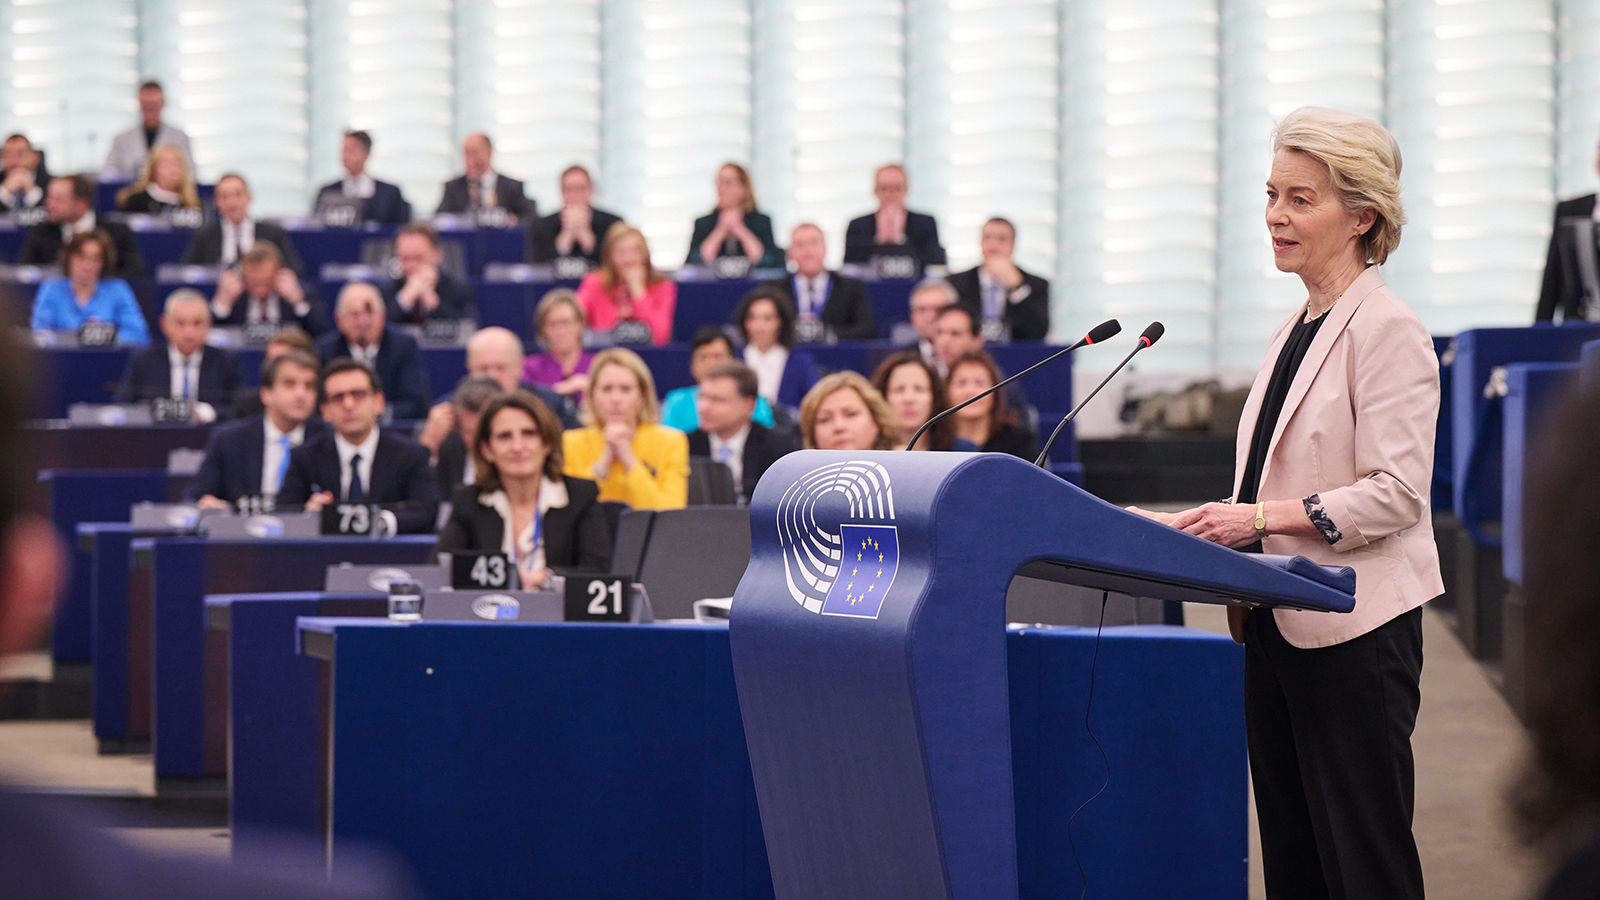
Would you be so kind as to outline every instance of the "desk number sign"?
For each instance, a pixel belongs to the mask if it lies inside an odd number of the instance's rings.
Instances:
[[[377,517],[373,507],[361,504],[333,503],[323,507],[321,515],[321,533],[325,535],[360,536],[372,534],[375,521]]]
[[[614,622],[626,622],[631,620],[633,610],[632,579],[625,576],[610,575],[583,577],[574,575],[566,577],[564,612],[565,621]]]
[[[515,564],[509,555],[502,553],[480,553],[458,552],[451,555],[451,583],[453,588],[459,590],[521,590],[521,584],[517,576]]]
[[[81,325],[78,332],[79,345],[83,347],[108,347],[115,344],[118,328],[116,324],[95,319],[90,319]]]

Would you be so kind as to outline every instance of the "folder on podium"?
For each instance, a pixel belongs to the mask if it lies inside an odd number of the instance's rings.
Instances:
[[[805,451],[783,457],[763,476],[751,504],[752,559],[732,604],[730,639],[737,687],[777,900],[880,897],[1017,898],[1018,882],[1005,638],[1005,597],[1015,574],[1158,599],[1349,613],[1354,608],[1354,573],[1298,559],[1255,557],[1212,544],[1115,507],[1017,458],[999,454]]]

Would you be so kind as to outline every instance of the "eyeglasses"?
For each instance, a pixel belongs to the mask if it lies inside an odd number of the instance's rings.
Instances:
[[[368,389],[356,389],[327,395],[327,402],[332,405],[341,405],[348,401],[360,403],[368,399],[374,393]]]

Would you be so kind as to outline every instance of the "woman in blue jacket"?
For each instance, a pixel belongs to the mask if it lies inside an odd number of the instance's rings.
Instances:
[[[94,230],[74,235],[62,250],[62,266],[66,277],[46,280],[40,284],[34,303],[31,325],[34,330],[55,331],[75,331],[88,321],[95,320],[116,325],[118,344],[146,345],[150,340],[148,326],[129,285],[121,279],[106,276],[115,269],[115,252],[111,241],[102,231]]]

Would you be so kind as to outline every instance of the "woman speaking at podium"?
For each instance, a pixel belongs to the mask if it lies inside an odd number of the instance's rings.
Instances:
[[[1422,899],[1422,872],[1411,828],[1414,797],[1412,735],[1420,698],[1422,603],[1443,592],[1428,503],[1440,391],[1430,334],[1416,315],[1385,285],[1377,268],[1397,246],[1405,219],[1400,193],[1401,154],[1393,137],[1379,124],[1351,114],[1309,107],[1290,112],[1275,130],[1265,212],[1277,269],[1300,276],[1308,298],[1274,333],[1239,422],[1234,500],[1154,518],[1224,546],[1306,556],[1320,563],[1352,566],[1357,572],[1356,604],[1352,614],[1230,609],[1230,625],[1246,649],[1245,712],[1268,896]]]

